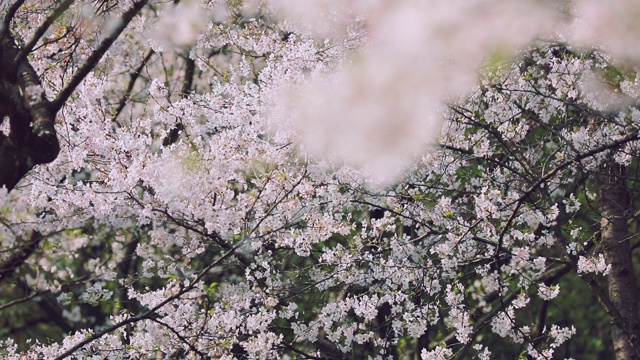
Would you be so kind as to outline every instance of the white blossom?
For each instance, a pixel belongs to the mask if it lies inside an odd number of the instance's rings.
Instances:
[[[606,275],[609,271],[612,265],[606,264],[603,254],[598,254],[598,257],[589,257],[579,256],[577,265],[578,267],[577,273],[589,273],[593,272],[598,273],[602,273],[602,275]]]

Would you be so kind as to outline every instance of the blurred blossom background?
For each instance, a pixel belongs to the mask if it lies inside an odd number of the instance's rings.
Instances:
[[[160,51],[164,50],[186,48],[192,45],[196,40],[199,34],[203,33],[209,25],[210,21],[216,18],[224,18],[226,15],[226,9],[222,4],[216,7],[215,11],[209,11],[199,1],[191,0],[186,0],[179,3],[175,6],[169,7],[163,15],[159,17],[159,20],[154,28],[150,30],[150,40],[154,43],[156,50]]]
[[[446,104],[469,94],[482,73],[502,62],[517,60],[512,55],[538,41],[551,40],[591,46],[595,44],[628,64],[638,64],[640,52],[633,44],[639,29],[640,2],[630,0],[520,1],[496,0],[448,1],[390,0],[326,0],[301,2],[294,0],[272,0],[271,4],[296,30],[328,43],[333,39],[362,37],[362,44],[332,70],[313,74],[291,86],[274,115],[286,126],[293,126],[302,138],[304,151],[311,156],[326,158],[365,170],[376,184],[387,185],[397,180],[414,158],[421,155],[438,141]],[[597,88],[592,88],[593,93],[603,92]]]
[[[348,2],[325,0],[302,7],[298,1],[274,0],[274,5],[290,18],[299,31],[309,31],[319,39],[345,36],[366,36],[363,46],[355,51],[332,71],[311,78],[284,98],[287,104],[281,107],[291,121],[302,137],[304,148],[312,156],[325,157],[365,170],[375,184],[386,185],[398,179],[414,157],[418,156],[438,141],[446,102],[466,95],[477,81],[479,72],[486,64],[510,49],[524,48],[532,39],[552,36],[562,19],[557,12],[535,1],[482,0],[461,2],[403,0],[399,1],[365,0]]]

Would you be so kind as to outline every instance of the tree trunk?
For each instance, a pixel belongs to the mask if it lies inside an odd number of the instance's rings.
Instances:
[[[626,170],[624,166],[615,163],[611,158],[607,163],[600,168],[601,172],[598,176],[600,209],[602,218],[601,223],[602,246],[606,262],[611,266],[608,276],[609,290],[609,297],[622,316],[626,320],[626,324],[619,324],[613,321],[611,328],[615,355],[617,360],[639,359],[638,350],[634,348],[628,336],[640,336],[640,323],[638,315],[638,289],[634,269],[632,264],[627,221],[630,214],[630,202],[629,195],[626,185]]]
[[[0,188],[5,187],[9,190],[13,189],[20,179],[36,165],[48,163],[56,158],[60,149],[54,126],[55,112],[50,111],[50,104],[45,95],[40,80],[35,71],[27,59],[17,60],[19,52],[15,40],[6,32],[4,38],[0,39],[0,103],[0,124],[7,116],[10,124],[10,133],[6,136],[0,132]]]

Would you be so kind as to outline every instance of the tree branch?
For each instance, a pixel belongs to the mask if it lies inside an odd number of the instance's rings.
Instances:
[[[630,325],[627,320],[622,315],[608,296],[606,291],[598,284],[595,278],[595,275],[591,273],[581,275],[580,278],[589,288],[594,295],[615,324],[625,335],[629,340],[637,356],[640,356],[640,337],[636,334],[630,331]]]
[[[26,243],[19,247],[17,251],[10,257],[7,260],[0,264],[0,282],[1,282],[12,274],[14,270],[21,266],[36,249],[40,243],[43,238],[41,234],[37,232],[32,232],[30,239]]]
[[[200,274],[188,285],[175,294],[161,302],[149,310],[139,315],[129,318],[118,323],[107,327],[93,335],[87,337],[83,340],[68,349],[53,359],[54,360],[61,360],[71,355],[76,351],[80,349],[84,346],[124,326],[135,323],[139,321],[147,319],[158,310],[169,303],[179,298],[183,295],[192,290],[205,275],[210,270],[234,254],[237,249],[243,244],[241,242],[223,255],[217,260],[202,270]]]
[[[620,147],[621,146],[630,142],[640,140],[640,134],[637,130],[620,139],[577,155],[572,159],[566,161],[547,173],[538,180],[515,201],[515,207],[503,227],[498,240],[498,246],[496,249],[494,257],[495,257],[497,267],[500,268],[500,250],[505,236],[508,230],[515,219],[520,208],[526,199],[534,193],[539,187],[558,173],[566,168],[583,160],[608,150]]]
[[[25,0],[17,0],[10,6],[5,16],[3,21],[3,25],[0,28],[0,38],[3,38],[5,35],[9,30],[10,24],[18,9],[24,4]]]
[[[154,49],[149,49],[146,54],[139,66],[130,74],[130,80],[128,86],[118,104],[118,106],[113,117],[114,122],[118,118],[120,114],[126,105],[128,99],[129,99],[135,85],[135,84],[139,78],[141,73],[148,62],[155,53]]]
[[[36,30],[31,38],[22,48],[14,60],[16,64],[21,62],[26,59],[27,55],[31,52],[37,43],[49,28],[76,0],[64,0],[58,7],[54,9],[40,26]]]
[[[118,25],[99,45],[91,54],[80,67],[66,86],[58,95],[51,105],[52,112],[57,113],[66,102],[71,95],[88,74],[92,71],[122,32],[123,32],[132,20],[142,9],[149,0],[141,0],[133,3],[135,4],[123,14]]]

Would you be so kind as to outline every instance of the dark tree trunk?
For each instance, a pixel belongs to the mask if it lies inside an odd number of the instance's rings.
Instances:
[[[617,360],[640,359],[638,353],[639,349],[634,348],[632,341],[637,344],[637,340],[629,338],[640,336],[640,322],[638,316],[638,299],[639,295],[631,257],[628,229],[628,219],[630,215],[630,204],[629,193],[626,187],[626,170],[624,166],[615,163],[611,158],[609,162],[601,167],[601,172],[598,176],[601,218],[601,228],[602,244],[605,260],[611,267],[608,277],[610,299],[627,324],[619,324],[614,321],[611,327],[615,356]]]
[[[5,187],[9,190],[13,189],[20,179],[36,165],[51,162],[56,158],[59,152],[59,144],[54,127],[55,114],[50,109],[50,104],[45,95],[39,79],[35,71],[26,58],[21,58],[16,44],[8,32],[4,32],[4,37],[0,39],[0,123],[7,117],[10,123],[10,133],[6,136],[0,133],[0,188]]]

